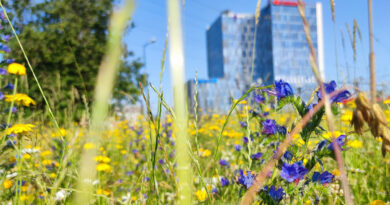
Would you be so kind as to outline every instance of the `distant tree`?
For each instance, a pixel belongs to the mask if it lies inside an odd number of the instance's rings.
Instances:
[[[114,0],[18,0],[11,0],[5,3],[12,16],[12,21],[30,60],[32,65],[51,100],[57,110],[67,107],[71,98],[81,103],[83,94],[88,102],[92,101],[95,82],[99,66],[106,49],[109,18],[113,8]],[[113,96],[118,103],[126,99],[136,100],[139,95],[138,82],[146,83],[146,75],[139,72],[143,65],[124,45],[121,60],[118,79]],[[11,44],[12,51],[11,55],[19,62],[25,62],[20,49],[15,40]],[[36,84],[29,75],[28,88],[29,95],[40,97]]]

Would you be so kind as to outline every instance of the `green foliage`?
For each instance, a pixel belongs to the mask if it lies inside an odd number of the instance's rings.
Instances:
[[[68,107],[69,99],[78,102],[82,102],[82,95],[90,102],[93,98],[93,93],[97,72],[106,49],[109,19],[113,8],[113,0],[95,0],[91,1],[79,0],[47,0],[38,2],[27,0],[12,0],[5,6],[14,14],[11,18],[30,59],[43,85],[44,90],[48,93],[51,103],[57,111]],[[143,65],[138,59],[134,59],[133,53],[123,46],[123,54],[120,65],[118,78],[113,97],[119,101],[130,98],[133,103],[139,95],[137,88],[138,82],[146,83],[146,75],[139,72]],[[33,81],[28,81],[28,93],[37,99],[38,105],[42,105],[39,96],[37,87]],[[19,62],[24,62],[23,57],[15,42],[11,42],[12,56]],[[83,103],[78,103],[80,107]]]

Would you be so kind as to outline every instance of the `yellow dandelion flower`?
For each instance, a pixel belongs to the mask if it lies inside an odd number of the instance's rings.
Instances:
[[[31,159],[31,155],[29,154],[25,154],[24,153],[23,158],[27,160]]]
[[[131,199],[134,203],[137,199],[137,197],[136,196],[132,196]]]
[[[57,175],[55,173],[51,173],[50,176],[50,178],[54,178],[52,179],[56,178]]]
[[[8,135],[11,134],[20,134],[25,135],[29,133],[30,131],[31,133],[34,127],[35,129],[35,126],[31,124],[14,124],[11,128],[7,129],[7,133]]]
[[[358,148],[362,147],[363,144],[362,141],[356,140],[350,140],[352,141],[348,141],[347,144],[349,146],[353,148]]]
[[[207,196],[207,192],[203,189],[201,190],[197,190],[195,194],[198,200],[202,202],[206,200]]]
[[[108,157],[104,156],[97,156],[95,157],[95,161],[96,161],[100,163],[108,163],[112,160]]]
[[[25,66],[22,65],[18,63],[11,63],[8,67],[8,73],[18,75],[22,75],[20,76],[26,75],[26,70]]]
[[[99,163],[96,168],[98,172],[99,171],[106,172],[110,172],[112,171],[112,167],[110,165],[103,163]]]
[[[340,171],[338,169],[334,169],[331,173],[332,173],[332,175],[336,176],[340,176]]]
[[[52,154],[50,150],[46,150],[46,151],[41,152],[41,156],[44,157],[48,156]]]
[[[91,149],[92,149],[96,146],[92,143],[87,143],[84,145],[84,149],[88,150]]]
[[[387,98],[384,102],[384,104],[390,104],[390,97],[388,100]]]
[[[11,181],[7,179],[5,179],[3,183],[3,187],[6,189],[10,189],[11,188],[13,184],[12,181]]]
[[[25,106],[27,107],[31,105],[36,105],[36,102],[31,98],[25,94],[19,93],[14,94],[16,95],[4,95],[5,99],[6,102],[10,102],[14,101],[16,104]]]

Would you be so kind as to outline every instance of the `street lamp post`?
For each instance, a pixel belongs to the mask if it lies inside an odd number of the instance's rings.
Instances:
[[[156,42],[156,39],[154,38],[153,37],[150,41],[146,42],[143,46],[143,61],[145,68],[146,66],[146,50],[147,46],[148,46]]]

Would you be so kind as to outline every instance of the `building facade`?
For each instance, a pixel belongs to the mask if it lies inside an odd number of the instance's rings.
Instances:
[[[255,23],[255,16],[251,14],[240,14],[224,11],[207,30],[207,51],[208,77],[215,80],[211,82],[207,81],[198,84],[198,100],[200,109],[207,106],[207,110],[224,113],[228,111],[232,103],[232,99],[238,99],[254,83],[260,83],[266,85],[272,84],[276,80],[282,79],[290,83],[298,94],[305,98],[309,97],[316,84],[309,60],[309,48],[303,27],[303,23],[297,7],[297,2],[274,0],[261,10],[261,14],[258,24]],[[310,26],[310,34],[318,59],[318,66],[323,76],[322,9],[320,3],[305,5],[305,14]]]

